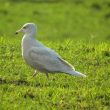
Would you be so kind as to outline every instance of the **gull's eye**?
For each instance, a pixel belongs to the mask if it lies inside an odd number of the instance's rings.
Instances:
[[[26,29],[28,27],[24,26],[23,29]]]

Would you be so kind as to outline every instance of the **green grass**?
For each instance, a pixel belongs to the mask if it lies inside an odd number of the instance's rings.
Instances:
[[[110,4],[109,0],[98,0],[94,1],[82,0],[68,2],[68,1],[55,3],[45,2],[19,2],[11,2],[4,0],[0,6],[0,17],[3,17],[0,21],[0,84],[0,110],[68,110],[109,110],[110,108],[110,46],[109,42],[110,38],[110,34],[109,27],[110,23],[109,12]],[[21,55],[21,43],[22,35],[16,36],[14,34],[17,29],[23,24],[30,21],[35,22],[38,26],[38,37],[35,37],[44,43],[44,44],[53,49],[57,52],[65,59],[73,65],[79,71],[86,74],[89,77],[85,78],[81,78],[72,76],[65,74],[49,74],[49,79],[44,75],[46,74],[39,73],[36,77],[32,77],[34,70],[27,65],[25,63]]]
[[[13,37],[14,32],[22,25],[27,22],[35,22],[38,26],[38,31],[39,39],[49,39],[53,40],[58,39],[65,39],[69,38],[76,39],[84,39],[88,40],[93,37],[94,41],[101,41],[103,40],[106,41],[110,40],[110,33],[109,29],[110,21],[110,8],[109,4],[110,4],[109,0],[104,0],[100,1],[100,0],[93,1],[83,0],[79,0],[79,4],[73,0],[74,2],[67,2],[51,3],[45,2],[40,3],[34,2],[36,3],[30,2],[3,2],[0,7],[0,17],[2,18],[0,21],[0,34],[5,37],[10,36],[8,37]]]

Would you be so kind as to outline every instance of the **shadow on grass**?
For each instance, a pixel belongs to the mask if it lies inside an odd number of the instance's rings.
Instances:
[[[0,84],[10,84],[21,85],[30,86],[32,85],[28,82],[24,80],[21,80],[23,79],[8,81],[10,80],[0,78]]]
[[[42,84],[41,83],[37,82],[33,84],[32,82],[28,82],[28,81],[22,79],[14,80],[10,80],[2,78],[0,78],[0,85],[5,84],[13,84],[19,86],[30,86],[39,87],[43,87],[44,85]],[[45,86],[47,86],[49,85],[45,85]]]
[[[21,2],[29,2],[34,3],[32,2],[37,3],[53,3],[62,2],[64,0],[23,0],[25,1],[21,0],[2,0],[2,2],[12,2],[16,3]]]

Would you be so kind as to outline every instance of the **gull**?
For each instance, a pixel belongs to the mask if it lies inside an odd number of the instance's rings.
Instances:
[[[23,35],[21,46],[22,46],[22,56],[26,63],[31,66],[31,67],[35,69],[35,71],[33,75],[34,77],[37,73],[37,71],[39,71],[46,74],[47,78],[48,77],[48,73],[66,73],[72,75],[85,77],[87,76],[77,71],[76,72],[74,68],[70,63],[69,64],[66,60],[62,59],[60,55],[58,54],[53,50],[47,47],[37,40],[35,38],[37,30],[37,26],[33,23],[28,23],[24,24],[17,32],[16,30],[16,34],[20,33],[18,32],[22,32],[24,33],[24,37]]]

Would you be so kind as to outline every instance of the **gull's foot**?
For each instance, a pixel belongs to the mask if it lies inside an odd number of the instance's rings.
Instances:
[[[49,77],[48,73],[47,72],[46,75],[48,79]]]
[[[35,77],[37,73],[36,69],[33,74],[33,77]]]

